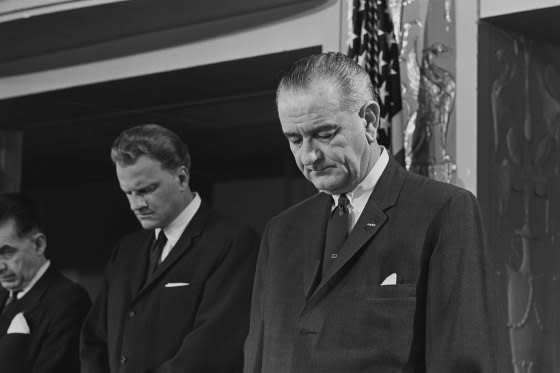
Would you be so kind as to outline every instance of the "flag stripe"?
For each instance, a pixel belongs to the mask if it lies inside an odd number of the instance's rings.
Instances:
[[[395,36],[394,28],[389,7],[386,0],[354,0],[351,12],[352,25],[349,37],[348,54],[369,72],[381,108],[381,124],[378,133],[378,142],[389,149],[404,166],[403,143],[402,104],[399,59],[399,49]]]

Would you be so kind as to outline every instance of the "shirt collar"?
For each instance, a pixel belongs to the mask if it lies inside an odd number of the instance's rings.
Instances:
[[[370,171],[366,176],[354,190],[346,194],[352,206],[355,201],[365,199],[366,203],[387,165],[389,161],[388,151],[383,147],[381,147],[381,152],[379,157]],[[335,207],[338,203],[339,195],[332,195]]]
[[[31,289],[39,280],[44,274],[46,272],[50,265],[50,260],[47,260],[38,270],[35,274],[33,278],[31,280],[22,290],[17,293],[17,299],[21,299],[24,295],[30,291]]]
[[[186,227],[192,219],[195,214],[198,210],[201,204],[201,199],[199,195],[195,191],[193,200],[189,203],[177,217],[167,226],[163,229],[166,236],[169,246],[173,246],[179,239]],[[161,230],[161,228],[155,228],[156,239],[158,237]]]

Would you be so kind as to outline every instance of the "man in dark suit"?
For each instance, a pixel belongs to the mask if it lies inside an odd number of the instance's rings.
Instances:
[[[481,220],[475,197],[468,191],[409,173],[399,166],[375,140],[379,122],[379,109],[368,74],[350,59],[340,53],[327,53],[308,57],[296,62],[282,78],[277,91],[277,104],[282,129],[301,172],[320,192],[273,218],[267,226],[262,239],[254,285],[250,330],[245,349],[245,373],[292,372],[350,373],[361,372],[486,372],[495,372],[494,349],[487,293],[488,268],[485,256]]]
[[[115,250],[107,268],[103,287],[85,323],[82,334],[81,356],[83,373],[129,372],[134,373],[192,372],[203,373],[238,372],[242,370],[243,343],[248,330],[250,297],[258,244],[257,236],[247,227],[221,217],[204,203],[199,195],[191,191],[189,185],[190,157],[186,146],[176,134],[158,125],[144,125],[125,130],[113,143],[111,154],[121,188],[128,198],[130,206],[144,230],[123,238]]]
[[[79,372],[79,353],[78,348],[80,328],[90,305],[89,297],[84,289],[66,278],[53,268],[45,256],[47,241],[39,222],[36,207],[29,199],[17,194],[1,194],[0,199],[0,308],[0,371],[17,373],[22,372],[43,373]]]

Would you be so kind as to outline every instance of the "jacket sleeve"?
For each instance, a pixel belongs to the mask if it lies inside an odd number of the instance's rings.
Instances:
[[[172,358],[149,372],[152,373],[162,373],[189,372],[208,372],[217,373],[242,371],[242,347],[248,331],[249,317],[249,307],[257,253],[258,239],[255,233],[247,228],[239,231],[229,243],[223,258],[207,281],[195,320],[194,329],[184,337],[180,348]]]
[[[496,371],[495,335],[492,326],[492,313],[490,308],[489,297],[491,290],[489,282],[491,265],[488,261],[481,216],[476,198],[470,192],[462,191],[451,198],[442,209],[433,223],[430,235],[435,241],[429,262],[429,267],[426,301],[426,329],[425,360],[427,372],[484,373],[491,373]]]
[[[264,282],[265,278],[268,246],[268,238],[269,226],[267,226],[263,235],[259,251],[253,289],[250,316],[250,322],[249,333],[244,345],[244,373],[260,373],[262,369],[264,329],[264,319],[263,315],[264,291],[265,287]]]
[[[53,317],[49,322],[48,329],[44,340],[41,341],[41,347],[35,360],[34,365],[31,370],[34,373],[56,373],[66,371],[73,371],[79,369],[79,346],[80,330],[85,317],[90,307],[91,303],[87,294],[83,289],[77,288],[73,294],[60,300],[64,305]]]
[[[107,339],[107,307],[108,285],[111,268],[116,256],[117,249],[115,249],[105,271],[105,274],[101,288],[93,303],[93,305],[87,315],[82,328],[80,342],[80,351],[81,373],[105,373],[110,371],[109,367]]]

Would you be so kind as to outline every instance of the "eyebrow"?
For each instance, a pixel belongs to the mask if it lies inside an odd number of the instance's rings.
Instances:
[[[303,130],[304,134],[311,134],[311,135],[315,134],[319,132],[326,131],[335,130],[337,129],[341,126],[337,124],[323,124],[318,126],[317,126],[305,131],[304,132]],[[300,132],[290,132],[288,131],[283,134],[287,137],[300,136]]]
[[[135,192],[143,191],[150,188],[159,186],[160,182],[158,181],[154,181],[142,186],[133,188],[127,190],[121,186],[120,185],[121,189],[124,193]]]

